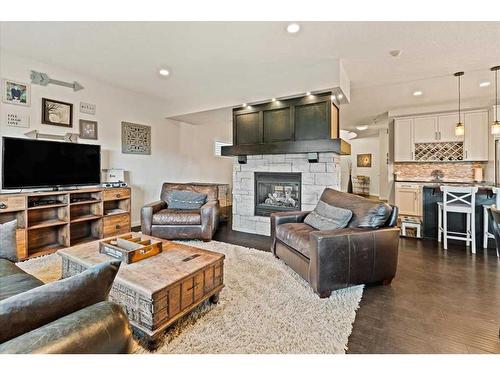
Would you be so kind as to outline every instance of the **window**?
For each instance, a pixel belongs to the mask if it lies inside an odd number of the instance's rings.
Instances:
[[[222,156],[221,151],[222,146],[232,146],[232,143],[221,141],[217,141],[217,139],[214,143],[214,152],[215,156]]]

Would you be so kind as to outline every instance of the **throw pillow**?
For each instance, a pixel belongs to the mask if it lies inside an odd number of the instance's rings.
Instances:
[[[333,230],[343,228],[345,228],[349,222],[352,216],[352,212],[350,210],[332,206],[322,201],[319,201],[315,209],[311,213],[307,215],[303,222],[307,224],[318,230]]]
[[[171,209],[190,210],[199,209],[206,203],[207,199],[207,195],[200,193],[184,190],[174,190],[167,192],[166,202],[169,208]]]
[[[14,220],[0,225],[0,258],[9,260],[13,262],[17,262],[17,244],[16,240],[17,220]]]
[[[120,265],[120,261],[112,261],[99,264],[77,275],[51,283],[43,285],[0,301],[0,343],[4,342],[86,307],[106,300]]]
[[[365,216],[359,218],[358,227],[363,228],[378,228],[384,226],[392,213],[392,207],[384,202],[379,203],[374,205],[367,210]]]

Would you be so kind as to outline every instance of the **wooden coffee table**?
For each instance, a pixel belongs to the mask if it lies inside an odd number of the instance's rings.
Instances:
[[[223,269],[224,255],[190,246],[148,236],[143,237],[163,241],[163,252],[155,256],[130,264],[122,263],[109,296],[109,300],[120,304],[126,312],[135,333],[142,338],[141,342],[145,344],[149,349],[156,349],[161,343],[162,333],[180,318],[190,312],[207,299],[214,303],[218,302],[219,293],[224,286],[223,281]],[[62,257],[62,277],[66,278],[84,271],[88,268],[113,258],[107,255],[99,253],[99,240],[60,250],[56,252]]]

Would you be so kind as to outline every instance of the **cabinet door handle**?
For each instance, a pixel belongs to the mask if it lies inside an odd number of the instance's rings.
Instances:
[[[435,132],[435,140],[439,140],[438,136],[438,132],[436,130]]]
[[[115,227],[115,229],[121,229],[121,225],[120,224],[116,224]]]
[[[120,194],[116,194],[116,198],[120,198],[122,196]]]
[[[1,204],[0,202],[0,209],[7,209],[8,207],[8,205],[2,202]]]

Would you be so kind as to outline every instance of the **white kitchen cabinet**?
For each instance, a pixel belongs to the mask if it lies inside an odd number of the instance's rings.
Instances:
[[[438,136],[440,142],[460,142],[464,141],[464,135],[459,136],[455,135],[455,128],[458,121],[458,113],[454,113],[450,114],[438,115]],[[463,114],[462,116],[462,122],[464,121]]]
[[[414,161],[414,154],[413,123],[413,119],[396,119],[394,125],[394,160],[398,162],[410,161]]]
[[[434,116],[430,117],[417,117],[413,119],[414,133],[414,143],[422,143],[437,142],[438,138],[437,117]]]
[[[416,184],[396,183],[395,196],[395,204],[399,209],[399,215],[418,216],[418,217],[422,216],[422,187]]]
[[[465,138],[464,143],[464,160],[469,161],[488,161],[488,111],[477,111],[475,112],[468,112],[464,113]]]

